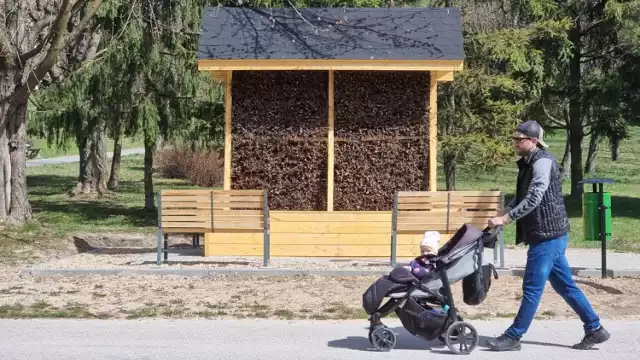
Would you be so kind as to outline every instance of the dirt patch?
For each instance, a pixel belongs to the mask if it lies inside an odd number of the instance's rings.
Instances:
[[[152,276],[130,277],[100,276],[72,277],[53,276],[44,278],[24,277],[17,275],[13,269],[0,274],[0,317],[63,317],[132,318],[153,317],[178,318],[245,318],[318,319],[367,319],[361,305],[362,294],[378,276],[348,277],[328,277],[306,276],[284,277],[249,277],[226,275],[204,278],[189,278],[173,276]],[[640,304],[637,300],[640,295],[639,278],[604,279],[594,278],[578,278],[579,284],[599,314],[606,319],[640,319]],[[521,278],[504,276],[494,282],[486,301],[478,306],[469,306],[462,303],[460,283],[453,285],[454,296],[464,317],[472,319],[512,318],[517,312],[521,296]],[[541,318],[576,318],[569,306],[547,285],[537,316]]]

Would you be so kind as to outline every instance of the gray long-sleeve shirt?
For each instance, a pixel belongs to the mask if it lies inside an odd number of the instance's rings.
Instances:
[[[532,179],[527,192],[523,200],[518,203],[516,202],[516,198],[514,198],[509,202],[508,207],[511,209],[508,213],[509,217],[514,221],[519,219],[527,215],[537,207],[541,203],[543,196],[547,189],[550,183],[551,172],[553,164],[551,159],[546,158],[542,158],[533,163],[532,175]]]

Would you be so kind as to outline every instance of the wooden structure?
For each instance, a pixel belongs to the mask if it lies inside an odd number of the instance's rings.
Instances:
[[[157,264],[162,263],[162,255],[164,251],[164,262],[168,262],[168,235],[172,233],[187,233],[197,235],[210,233],[235,234],[252,237],[259,236],[263,244],[263,248],[268,250],[269,234],[269,214],[267,192],[263,190],[200,190],[188,189],[186,190],[162,190],[157,194],[158,219]],[[269,255],[267,251],[264,255],[265,265]]]
[[[422,232],[432,229],[428,223],[422,223],[415,232],[394,231],[392,227],[396,213],[392,211],[334,211],[335,139],[335,90],[334,79],[340,71],[373,71],[420,72],[428,74],[428,91],[424,94],[428,108],[428,188],[423,191],[435,192],[437,188],[437,83],[453,80],[454,72],[462,70],[464,59],[460,13],[457,8],[392,8],[370,9],[319,8],[295,9],[265,9],[205,7],[198,59],[198,69],[210,72],[214,81],[223,81],[225,88],[225,117],[224,190],[232,190],[232,110],[234,106],[233,83],[234,73],[246,71],[322,71],[328,74],[326,189],[326,211],[283,211],[272,209],[269,216],[270,230],[270,256],[386,257],[390,255],[393,232],[397,256],[415,256]],[[205,234],[205,255],[262,255],[265,248],[261,234],[232,233],[211,231]],[[445,223],[443,219],[437,225],[437,229],[442,229]],[[262,121],[269,122],[269,116],[265,114]]]

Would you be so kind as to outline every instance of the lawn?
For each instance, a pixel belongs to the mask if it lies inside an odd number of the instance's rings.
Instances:
[[[49,145],[46,139],[34,138],[32,141],[32,147],[40,149],[39,158],[48,158],[61,156],[76,155],[79,153],[77,147],[73,141],[69,141],[65,146],[58,148],[55,144]],[[144,145],[141,140],[137,139],[124,138],[122,141],[122,150],[127,149],[142,148]],[[107,152],[112,152],[114,147],[114,141],[111,139],[107,139]]]
[[[122,159],[120,190],[104,199],[77,199],[69,196],[69,191],[75,186],[78,170],[78,164],[53,165],[28,168],[28,185],[31,203],[37,220],[20,231],[4,231],[2,235],[11,241],[0,241],[0,247],[17,246],[30,241],[44,242],[80,231],[97,232],[139,232],[153,233],[158,214],[143,211],[144,198],[143,187],[143,156],[129,156]],[[640,137],[640,128],[633,128],[633,138],[623,143],[619,160],[615,163],[610,161],[608,146],[604,142],[598,156],[596,177],[604,176],[614,179],[617,183],[606,187],[612,194],[613,210],[613,240],[610,247],[620,250],[640,250],[640,239],[635,231],[640,225],[640,167],[636,164],[640,154],[640,146],[637,141]],[[458,175],[457,190],[480,190],[501,189],[507,194],[507,199],[512,196],[515,186],[516,170],[514,164],[500,169],[495,173],[484,173],[461,171]],[[571,220],[571,246],[588,247],[600,247],[599,242],[582,242],[581,202],[567,201]],[[155,178],[155,190],[170,188],[190,188],[184,181]],[[564,147],[564,138],[557,136],[549,140],[552,151],[560,158]],[[514,243],[514,226],[508,226],[505,230],[505,242]],[[441,168],[439,174],[439,187],[445,186]],[[568,195],[570,183],[567,179],[564,188]]]

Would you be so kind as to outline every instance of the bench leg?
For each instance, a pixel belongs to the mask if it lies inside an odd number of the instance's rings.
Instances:
[[[168,261],[168,234],[165,234],[164,237],[164,263],[166,264]]]
[[[192,247],[195,248],[196,248],[196,242],[197,236],[198,235],[194,234],[192,236]]]
[[[160,265],[162,261],[161,252],[162,254],[162,241],[163,237],[162,230],[158,229],[157,234],[157,265]]]

